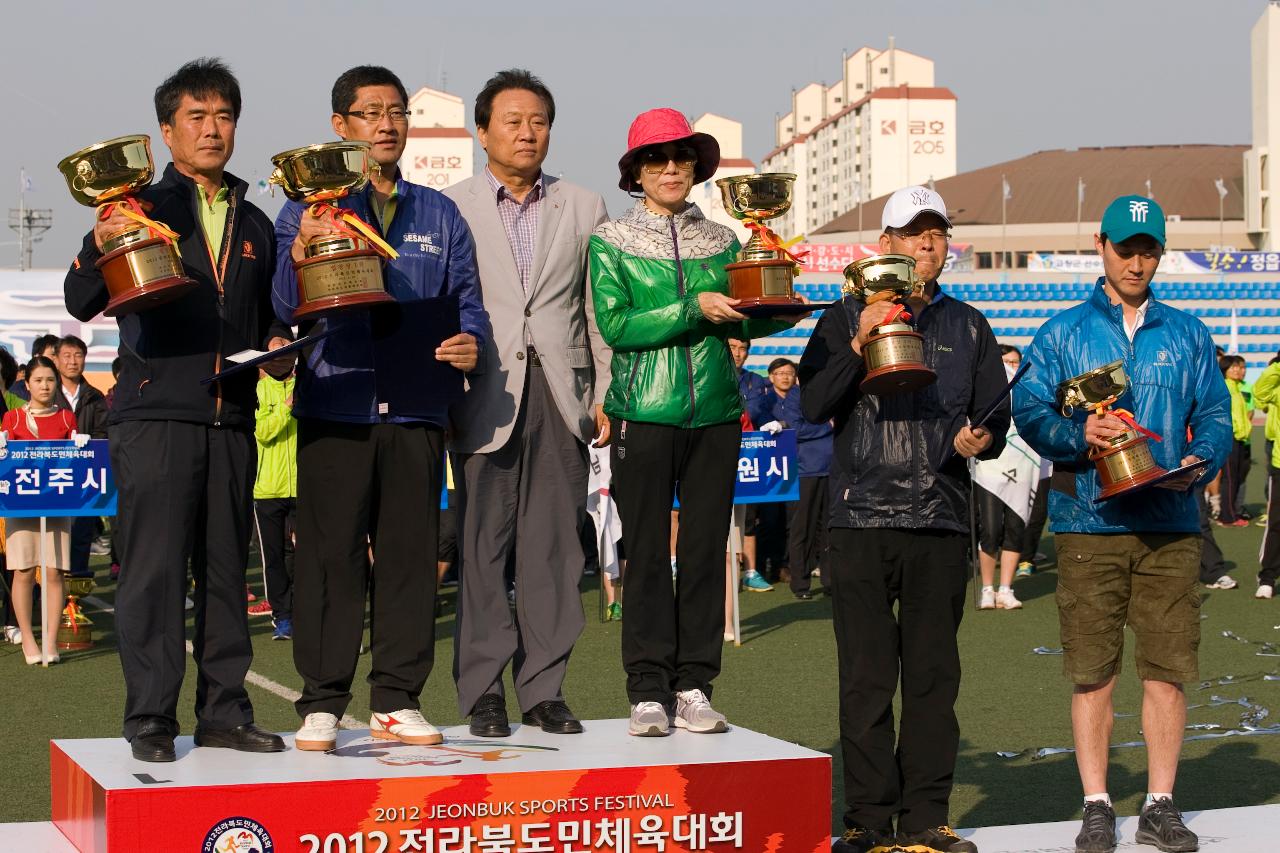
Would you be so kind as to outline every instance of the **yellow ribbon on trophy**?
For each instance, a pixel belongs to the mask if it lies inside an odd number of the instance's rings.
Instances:
[[[117,209],[125,216],[150,230],[155,235],[169,243],[173,243],[180,236],[167,226],[147,216],[138,200],[132,196],[127,196],[122,199],[102,206],[99,213],[99,219],[106,220]]]
[[[790,250],[790,246],[794,245],[802,238],[798,237],[790,241],[784,241],[761,221],[748,217],[743,220],[743,225],[758,235],[761,242],[766,249],[776,251],[795,264],[796,274],[802,274],[803,260],[810,253],[806,251],[794,255]]]
[[[357,216],[350,212],[326,202],[319,202],[311,205],[310,209],[313,216],[329,218],[332,224],[347,236],[362,239],[373,245],[378,252],[391,260],[399,258],[399,253],[383,239],[372,227]]]

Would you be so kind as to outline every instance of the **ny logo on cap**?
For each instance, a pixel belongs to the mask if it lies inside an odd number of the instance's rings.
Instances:
[[[1149,208],[1149,203],[1145,201],[1134,200],[1129,202],[1129,208],[1131,215],[1132,221],[1136,223],[1145,223]]]
[[[932,201],[931,197],[932,193],[924,189],[913,191],[912,196],[913,204],[917,206],[927,206],[931,205]]]

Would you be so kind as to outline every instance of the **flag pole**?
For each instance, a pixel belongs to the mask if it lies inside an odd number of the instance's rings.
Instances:
[[[1008,187],[1006,176],[1002,173],[1002,220],[1001,243],[1001,270],[1007,270],[1007,223],[1006,208],[1008,196]]]
[[[1082,177],[1078,177],[1077,198],[1077,216],[1075,242],[1075,248],[1076,254],[1080,254],[1082,213],[1082,208],[1084,192],[1084,183]]]

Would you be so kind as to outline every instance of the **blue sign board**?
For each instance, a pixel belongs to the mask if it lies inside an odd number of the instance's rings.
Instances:
[[[11,441],[0,452],[0,517],[21,517],[115,516],[116,512],[117,492],[108,456],[108,441],[91,439],[83,448],[77,448],[72,441]]]
[[[799,480],[797,460],[797,443],[795,431],[787,429],[775,434],[762,431],[746,431],[742,432],[736,478],[734,503],[741,504],[794,501],[799,498]]]

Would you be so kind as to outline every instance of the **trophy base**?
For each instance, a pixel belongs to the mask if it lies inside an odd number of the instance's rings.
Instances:
[[[95,644],[93,638],[91,625],[82,623],[75,626],[68,625],[65,619],[56,632],[56,648],[60,651],[81,651],[93,648]]]
[[[913,392],[929,386],[937,380],[937,374],[920,363],[890,365],[870,371],[860,384],[859,388],[862,393],[871,394],[879,396]]]
[[[802,304],[795,297],[792,290],[795,265],[789,259],[773,259],[740,261],[726,265],[725,269],[728,276],[730,296],[749,306],[772,304]]]
[[[299,294],[299,306],[294,313],[296,319],[310,319],[347,310],[394,302],[395,298],[386,292],[382,274],[382,261],[380,255],[372,249],[357,249],[308,258],[294,264]]]
[[[859,387],[863,393],[881,395],[913,392],[934,383],[937,378],[936,373],[924,364],[922,335],[911,330],[909,326],[900,323],[880,326],[872,336],[863,347],[863,353],[868,372]]]
[[[754,319],[764,319],[787,315],[792,315],[823,310],[838,304],[838,302],[824,303],[804,303],[796,300],[784,302],[766,302],[744,303],[738,305],[733,309],[744,315]]]
[[[153,238],[116,249],[97,261],[96,266],[103,276],[110,298],[102,314],[107,317],[122,316],[151,308],[183,296],[198,285],[197,281],[186,276],[175,246],[159,238]]]
[[[1168,470],[1158,469],[1158,473],[1146,476],[1138,481],[1130,484],[1113,484],[1109,491],[1106,487],[1094,503],[1102,503],[1116,497],[1152,487],[1158,487],[1176,491],[1185,492],[1189,490],[1200,473],[1209,464],[1209,460],[1201,460],[1191,464]],[[1186,482],[1178,482],[1183,478]]]
[[[1102,502],[1150,486],[1163,479],[1170,473],[1155,463],[1146,438],[1131,430],[1120,436],[1123,440],[1118,444],[1099,452],[1091,452],[1090,457],[1095,463],[1103,488],[1096,500]]]

